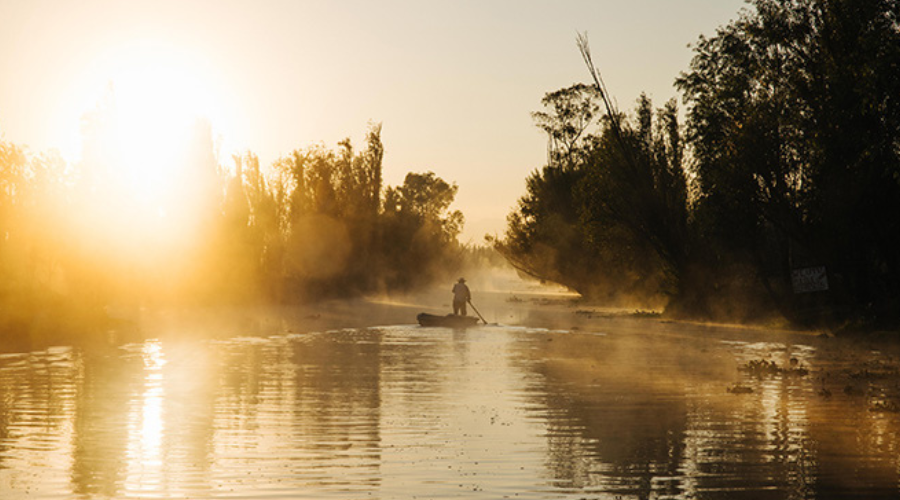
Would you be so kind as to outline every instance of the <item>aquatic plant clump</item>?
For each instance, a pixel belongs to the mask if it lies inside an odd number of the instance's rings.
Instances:
[[[802,366],[800,366],[798,361],[792,357],[789,368],[780,367],[775,361],[760,359],[756,360],[752,360],[738,368],[742,371],[746,372],[752,376],[759,377],[783,375],[794,376],[805,376],[809,374],[809,370]]]

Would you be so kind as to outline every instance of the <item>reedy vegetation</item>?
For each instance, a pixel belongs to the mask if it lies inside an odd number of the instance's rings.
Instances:
[[[57,154],[30,155],[21,147],[0,140],[0,330],[17,335],[94,329],[107,323],[107,306],[183,306],[279,300],[286,302],[391,290],[407,290],[458,274],[464,249],[456,242],[464,220],[460,212],[449,210],[458,188],[431,173],[409,173],[401,186],[383,186],[381,125],[370,126],[362,149],[357,151],[347,139],[335,149],[317,146],[294,150],[265,169],[253,153],[233,156],[233,168],[224,168],[217,159],[209,124],[200,123],[179,162],[180,188],[166,194],[178,212],[161,214],[131,198],[118,160],[106,144],[112,124],[102,109],[85,117],[83,162],[69,166]]]

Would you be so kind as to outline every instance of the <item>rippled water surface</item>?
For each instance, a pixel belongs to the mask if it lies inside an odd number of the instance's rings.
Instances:
[[[99,352],[60,347],[27,354],[0,355],[0,498],[358,498],[613,499],[650,498],[751,499],[900,498],[900,451],[896,359],[871,349],[848,350],[823,341],[751,341],[741,336],[645,332],[639,327],[601,332],[567,332],[488,326],[459,331],[411,325],[318,333],[195,341],[151,340]]]

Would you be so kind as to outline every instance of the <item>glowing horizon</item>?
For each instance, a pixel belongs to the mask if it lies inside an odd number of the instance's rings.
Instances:
[[[574,41],[576,32],[587,32],[612,93],[625,111],[643,90],[660,104],[675,94],[672,81],[691,59],[689,44],[736,16],[744,1],[691,0],[676,7],[662,0],[621,3],[606,1],[570,0],[552,4],[495,1],[489,5],[449,3],[422,4],[391,0],[382,5],[355,0],[339,4],[274,0],[261,4],[246,2],[121,2],[97,0],[68,4],[38,1],[0,3],[5,29],[0,35],[0,71],[11,76],[0,83],[0,138],[41,151],[55,148],[72,164],[80,157],[80,124],[83,114],[100,100],[111,82],[132,123],[126,150],[145,151],[135,135],[169,139],[172,116],[197,115],[208,118],[219,146],[221,163],[228,163],[232,154],[252,151],[265,166],[293,150],[316,144],[334,145],[348,136],[358,145],[368,122],[384,123],[385,184],[399,185],[407,172],[431,171],[460,187],[455,205],[467,216],[466,237],[478,239],[483,230],[497,230],[524,189],[524,178],[546,160],[546,140],[530,120],[543,94],[588,79]],[[161,190],[164,182],[153,174],[136,173],[131,177],[149,185],[147,193]],[[174,99],[139,98],[154,89]]]

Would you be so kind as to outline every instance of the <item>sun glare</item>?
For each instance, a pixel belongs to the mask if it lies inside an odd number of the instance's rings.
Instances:
[[[191,243],[210,198],[205,193],[212,192],[216,166],[211,159],[229,131],[228,101],[225,82],[205,58],[187,48],[168,42],[138,40],[120,45],[96,56],[92,63],[85,66],[80,77],[69,84],[68,101],[82,103],[75,119],[75,105],[68,104],[60,118],[73,122],[72,141],[81,145],[67,156],[68,161],[80,165],[90,190],[79,203],[84,234],[97,241],[109,255],[121,257],[137,253],[164,257]]]
[[[182,153],[190,136],[192,120],[201,115],[195,108],[200,95],[196,83],[174,69],[163,66],[145,66],[116,76],[113,80],[116,109],[116,140],[123,173],[129,189],[142,201],[158,201],[177,179],[178,156]]]
[[[97,107],[105,98],[109,101],[108,118],[114,125],[111,132],[104,136],[101,148],[105,157],[112,158],[115,188],[134,203],[163,218],[174,209],[171,193],[189,180],[184,171],[186,155],[200,119],[207,121],[213,129],[214,137],[221,139],[228,122],[222,82],[202,57],[187,50],[163,42],[142,40],[125,44],[98,56],[94,64],[85,70],[79,89],[72,91],[84,96],[82,114]],[[84,161],[84,150],[79,153]]]
[[[203,80],[188,60],[172,50],[162,50],[156,45],[131,50],[111,78],[114,94],[117,129],[116,139],[121,166],[128,189],[142,202],[160,204],[168,191],[181,181],[179,173],[179,157],[184,154],[192,133],[192,128],[198,119],[213,119],[216,95],[212,82]]]

